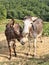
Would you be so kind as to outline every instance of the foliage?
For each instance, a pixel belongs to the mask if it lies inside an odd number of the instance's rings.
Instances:
[[[49,21],[48,23],[46,22],[42,23],[44,24],[43,29],[43,35],[45,36],[49,36]]]
[[[49,0],[0,0],[0,18],[5,18],[3,17],[7,18],[10,18],[12,16],[14,18],[23,19],[24,16],[29,15],[33,16],[37,16],[43,19],[44,20],[49,21]],[[3,13],[3,14],[2,15],[2,13]]]
[[[7,13],[5,7],[2,5],[0,5],[0,19],[5,19],[7,15]]]

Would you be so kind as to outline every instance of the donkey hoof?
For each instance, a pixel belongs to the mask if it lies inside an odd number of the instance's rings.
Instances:
[[[15,57],[17,57],[17,54],[15,54]]]
[[[11,60],[11,57],[7,58],[10,60]]]
[[[41,40],[40,42],[42,43],[44,41]]]
[[[37,56],[38,55],[34,55],[33,53],[33,57],[36,58]]]
[[[25,54],[28,56],[28,53]]]

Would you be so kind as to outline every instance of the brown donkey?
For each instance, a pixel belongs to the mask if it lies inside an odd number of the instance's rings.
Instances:
[[[11,59],[11,50],[10,41],[13,41],[12,45],[13,43],[13,48],[15,56],[16,56],[16,52],[15,47],[16,47],[15,43],[15,39],[17,39],[19,42],[23,36],[22,35],[22,30],[21,26],[17,23],[15,23],[14,19],[10,19],[12,20],[6,25],[5,34],[8,44],[8,48],[9,48],[10,55],[9,59]]]

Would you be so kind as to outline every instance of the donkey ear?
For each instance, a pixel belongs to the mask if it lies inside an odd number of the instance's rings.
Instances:
[[[36,20],[38,17],[32,17],[32,21]]]
[[[24,24],[24,19],[23,22]]]

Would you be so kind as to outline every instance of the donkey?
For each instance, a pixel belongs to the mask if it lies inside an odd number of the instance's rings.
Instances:
[[[24,27],[23,31],[24,37],[27,37],[28,39],[28,35],[29,36],[33,37],[34,43],[33,45],[34,49],[34,54],[32,55],[36,56],[36,44],[37,40],[36,40],[39,36],[41,39],[43,28],[43,23],[42,19],[41,19],[37,17],[34,17],[28,16],[26,17],[25,17],[23,21],[24,23]],[[23,42],[23,45],[25,43],[23,39],[22,40],[21,42]],[[42,42],[42,41],[41,40],[41,42]]]
[[[11,43],[9,42],[13,41],[13,43],[12,43],[15,56],[16,58],[16,52],[15,47],[16,47],[15,43],[15,39],[17,39],[19,42],[23,36],[22,35],[22,27],[17,23],[15,23],[14,19],[10,19],[12,20],[6,25],[5,34],[8,44],[9,51],[9,55],[10,55],[9,59],[11,59],[11,45],[10,47]]]

